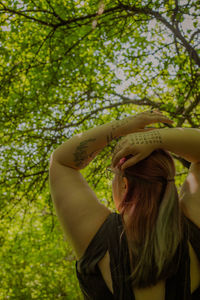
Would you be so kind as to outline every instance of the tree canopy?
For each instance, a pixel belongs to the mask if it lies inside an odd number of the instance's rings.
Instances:
[[[151,108],[158,109],[175,121],[175,127],[199,127],[200,112],[200,4],[195,0],[111,0],[86,0],[2,0],[0,4],[0,19],[1,23],[0,56],[1,142],[1,163],[0,239],[1,249],[0,260],[2,267],[0,273],[1,282],[0,295],[1,299],[82,299],[75,274],[74,261],[75,257],[70,246],[63,238],[62,231],[56,217],[49,190],[48,175],[50,157],[55,148],[75,134],[116,119],[135,114]],[[113,141],[90,163],[88,167],[81,171],[101,201],[112,207],[112,193],[110,184],[105,176],[105,169],[109,166],[115,141]],[[186,174],[189,163],[175,156],[177,169],[176,184],[180,186]]]

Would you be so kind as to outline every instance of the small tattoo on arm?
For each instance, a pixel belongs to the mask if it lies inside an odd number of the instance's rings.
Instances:
[[[109,144],[113,139],[117,138],[117,136],[113,136],[113,135],[112,131],[108,136],[107,134],[107,144]]]
[[[113,136],[112,132],[108,135],[107,136],[107,144],[108,144],[113,140]]]

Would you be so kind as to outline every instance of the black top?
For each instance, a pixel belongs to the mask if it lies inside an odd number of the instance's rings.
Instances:
[[[84,255],[76,264],[77,277],[85,300],[135,300],[131,285],[127,279],[131,273],[128,246],[126,237],[123,226],[121,214],[111,213],[102,225],[90,243]],[[184,236],[181,245],[181,256],[178,271],[166,280],[165,293],[165,300],[200,300],[200,287],[191,294],[190,291],[190,263],[189,250],[187,241],[189,240],[200,262],[200,229],[192,221],[185,217],[184,218]],[[113,285],[113,295],[109,290],[102,276],[97,264],[103,258],[107,251],[109,251],[111,273]]]

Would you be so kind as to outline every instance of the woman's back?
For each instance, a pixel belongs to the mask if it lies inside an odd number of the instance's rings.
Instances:
[[[179,199],[184,215],[200,228],[200,163],[195,163],[197,164],[192,163],[187,177],[181,188]],[[147,300],[151,299],[158,300],[165,300],[165,280],[159,282],[154,286],[150,288],[138,289],[134,288],[133,291],[136,300]],[[197,288],[200,288],[200,262],[190,242],[188,241],[189,252],[190,262],[190,290],[192,294]],[[109,254],[108,251],[98,265],[108,288],[113,294],[112,282],[110,268],[110,263]]]
[[[86,251],[86,256],[78,262],[79,266],[85,266],[85,275],[88,271],[88,266],[92,264],[92,276],[87,278],[90,287],[96,272],[94,261],[98,262],[98,267],[101,273],[97,273],[98,280],[95,289],[97,289],[97,295],[99,295],[99,291],[97,287],[99,282],[101,282],[101,290],[107,291],[108,295],[104,297],[105,300],[112,299],[113,294],[117,295],[118,299],[122,299],[147,300],[151,299],[155,300],[190,299],[190,292],[193,300],[200,299],[200,212],[200,163],[192,163],[187,177],[181,189],[179,199],[180,203],[187,226],[189,234],[188,237],[183,244],[181,262],[179,268],[178,273],[166,280],[161,280],[151,288],[131,289],[131,286],[121,282],[123,281],[118,279],[122,272],[125,276],[131,275],[130,264],[130,260],[127,256],[129,251],[126,243],[123,244],[121,250],[121,232],[124,230],[120,228],[122,224],[120,215],[114,214],[108,218],[107,225],[103,224],[102,228]],[[106,248],[106,235],[109,237],[108,248]],[[94,259],[93,253],[98,253]],[[100,298],[96,297],[93,299],[102,299],[100,294]],[[124,293],[126,294],[126,298],[123,298]],[[109,250],[112,255],[110,259]],[[83,276],[79,274],[79,279]],[[119,292],[123,296],[118,296]],[[94,298],[85,298],[89,300]],[[110,235],[108,232],[110,229]],[[100,252],[104,254],[102,256]],[[115,282],[113,284],[113,278]]]
[[[200,185],[200,130],[187,128],[155,129],[151,132],[135,133],[128,135],[129,131],[124,123],[132,121],[132,117],[124,121],[95,129],[64,143],[51,158],[50,175],[50,181],[52,193],[58,216],[67,235],[71,241],[77,256],[80,260],[76,263],[77,276],[86,299],[99,300],[133,300],[140,297],[137,290],[132,290],[132,286],[142,288],[154,285],[155,294],[162,292],[161,298],[165,297],[165,300],[191,300],[191,291],[199,286],[200,236],[200,226],[199,222],[200,212]],[[122,136],[126,135],[125,139],[122,139],[112,162],[115,173],[112,183],[113,199],[120,214],[114,213],[99,201],[95,194],[78,171],[86,166],[93,157],[111,140]],[[185,209],[181,211],[177,190],[174,182],[175,170],[174,161],[168,151],[173,153],[195,164],[196,173],[192,174],[191,184],[185,190],[185,196],[181,200]],[[165,117],[145,114],[130,124],[130,133],[134,132],[148,124],[166,120]],[[92,145],[83,155],[80,151],[80,145],[86,146],[86,135],[89,141],[93,141]],[[200,299],[200,287],[192,296],[192,300]],[[74,160],[73,150],[77,157],[81,153],[81,157]],[[128,216],[129,225],[124,220],[124,216]],[[188,190],[193,203],[187,197]],[[184,217],[184,211],[191,216]],[[147,297],[156,298],[152,294]],[[112,290],[113,285],[113,295],[107,286]],[[190,276],[190,270],[192,274],[192,280]],[[159,289],[157,283],[161,283]],[[191,249],[195,250],[196,256]],[[109,255],[105,256],[108,250]],[[103,274],[102,278],[100,268]]]
[[[170,300],[195,300],[200,299],[200,276],[199,272],[200,266],[200,228],[190,220],[184,217],[184,236],[171,263],[171,275],[166,277],[166,280],[158,282],[153,288],[132,289],[130,280],[127,280],[131,273],[129,253],[126,235],[124,234],[122,218],[119,214],[112,213],[106,220],[97,233],[91,242],[82,258],[77,263],[77,276],[79,280],[80,286],[85,296],[85,299],[106,300],[116,299],[121,300],[143,300],[147,299]],[[178,269],[174,267],[179,260]]]
[[[147,300],[151,299],[156,300],[165,300],[165,281],[160,281],[154,286],[150,288],[138,289],[134,288],[133,291],[135,298],[135,300]],[[200,262],[199,262],[194,250],[192,247],[190,242],[188,242],[189,247],[190,263],[190,274],[191,282],[190,287],[191,295],[199,286],[200,288]],[[105,282],[110,291],[113,293],[112,282],[111,274],[110,269],[110,262],[109,253],[107,252],[103,259],[100,261],[98,265]]]

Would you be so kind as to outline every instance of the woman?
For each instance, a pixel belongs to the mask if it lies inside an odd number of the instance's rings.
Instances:
[[[97,300],[103,299],[138,300],[179,300],[200,299],[200,129],[177,128],[147,129],[146,125],[159,122],[171,124],[170,120],[159,112],[152,111],[139,114],[93,128],[68,140],[55,150],[51,157],[50,168],[50,184],[52,197],[60,221],[77,255],[77,276],[85,298]],[[114,174],[112,185],[114,202],[119,213],[113,213],[105,206],[99,202],[96,196],[80,172],[110,141],[123,136],[115,148],[112,160],[112,170]],[[188,176],[181,189],[179,198],[174,180],[175,168],[172,158],[168,151],[172,152],[191,162]]]

